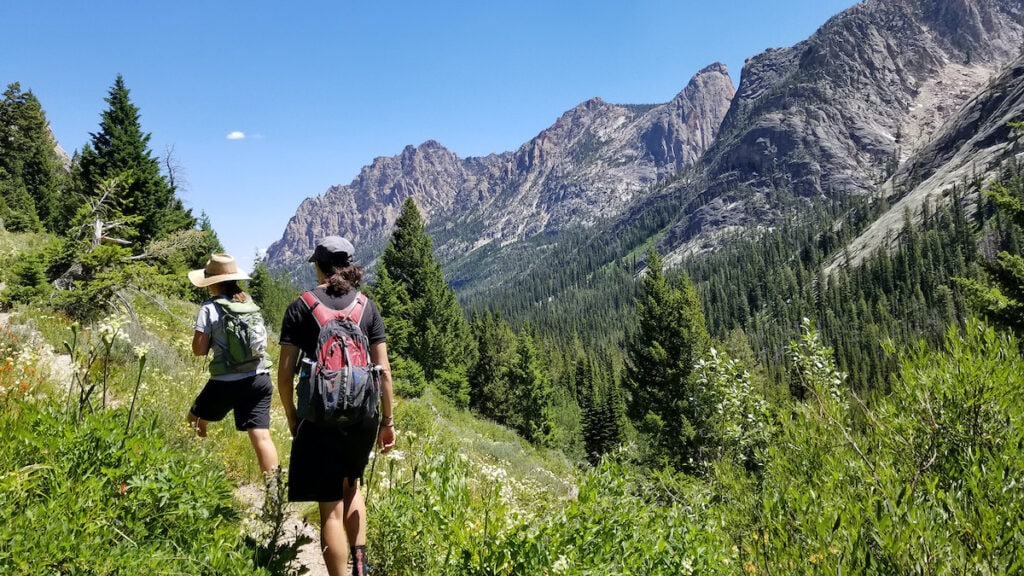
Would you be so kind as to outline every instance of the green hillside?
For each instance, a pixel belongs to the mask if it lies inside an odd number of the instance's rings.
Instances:
[[[826,567],[859,573],[1014,573],[1024,560],[1024,493],[1013,488],[1024,473],[1024,385],[1016,341],[972,322],[964,331],[952,329],[942,347],[894,355],[899,367],[889,395],[864,399],[851,394],[831,355],[809,324],[789,352],[794,367],[787,384],[805,389],[808,400],[768,404],[759,400],[743,367],[719,352],[698,363],[694,377],[722,400],[708,407],[707,426],[717,439],[717,451],[687,475],[639,464],[640,446],[626,445],[593,467],[575,465],[555,450],[534,447],[509,430],[453,406],[429,386],[420,398],[403,398],[395,412],[400,434],[397,451],[374,462],[368,476],[371,559],[379,574],[818,573]],[[246,509],[231,495],[237,486],[258,481],[247,440],[222,422],[202,441],[184,425],[183,412],[203,380],[204,365],[187,354],[187,336],[196,305],[173,297],[137,293],[125,299],[132,315],[73,328],[70,320],[44,307],[18,306],[2,336],[7,364],[1,373],[3,442],[0,457],[0,572],[12,574],[79,574],[160,573],[220,574],[289,573],[281,568],[257,568],[268,547]],[[5,233],[0,236],[6,271],[32,238]],[[60,350],[66,340],[80,360],[62,374],[44,347]],[[275,407],[272,432],[286,462],[288,439],[279,407]],[[99,392],[105,381],[110,391],[105,408]]]

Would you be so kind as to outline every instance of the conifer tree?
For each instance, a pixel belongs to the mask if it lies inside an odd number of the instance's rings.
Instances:
[[[258,260],[255,264],[248,287],[253,298],[260,307],[266,324],[276,330],[280,329],[284,313],[288,306],[300,294],[300,290],[291,278],[285,272],[271,272],[264,260]]]
[[[698,297],[688,278],[683,274],[674,285],[664,274],[662,258],[653,250],[648,254],[647,267],[636,309],[637,323],[627,341],[627,357],[626,378],[631,398],[629,410],[640,431],[648,435],[652,444],[660,449],[660,456],[678,465],[686,464],[695,453],[692,441],[695,435],[697,410],[692,401],[695,396],[693,373],[695,363],[708,349],[709,341]]]
[[[511,392],[516,399],[519,416],[514,425],[523,436],[532,442],[543,444],[552,432],[551,406],[552,392],[550,379],[536,347],[535,340],[529,329],[524,329],[519,336],[516,351],[516,362],[513,366],[510,375]]]
[[[435,260],[432,250],[432,240],[428,234],[420,213],[413,199],[409,197],[403,204],[402,211],[395,224],[395,228],[388,244],[383,251],[381,262],[393,280],[404,287],[410,300],[414,302],[423,299],[429,287],[444,281],[439,263]]]
[[[7,86],[0,104],[0,199],[6,207],[1,216],[8,228],[18,230],[34,230],[45,224],[51,230],[59,228],[60,223],[56,221],[56,206],[63,180],[63,170],[56,152],[56,145],[40,103],[31,91],[22,92],[19,83],[13,83]]]
[[[374,283],[366,287],[366,293],[377,305],[382,314],[387,320],[388,351],[399,356],[407,356],[410,349],[410,340],[413,331],[410,299],[404,285],[393,280],[387,268],[386,263],[381,262],[375,270],[376,277]]]
[[[133,231],[124,232],[132,240],[141,240],[140,244],[195,225],[195,219],[175,195],[175,189],[161,173],[158,159],[152,156],[148,146],[151,135],[142,131],[138,109],[131,101],[123,77],[118,75],[106,99],[109,108],[102,113],[99,132],[91,134],[91,141],[83,148],[80,161],[81,190],[87,195],[93,195],[101,182],[118,177],[125,179],[126,186],[118,207],[124,215],[139,217]]]
[[[36,231],[40,229],[41,224],[35,209],[32,198],[20,178],[10,176],[7,172],[0,169],[0,223],[6,229],[13,231]]]
[[[981,266],[988,276],[988,282],[958,277],[957,282],[965,289],[970,303],[985,319],[995,325],[1013,333],[1019,338],[1024,338],[1024,255],[1003,250],[999,253],[994,261],[982,261]],[[1024,227],[1024,181],[1018,178],[1007,184],[995,184],[985,191],[987,195],[1018,230]],[[1014,128],[1024,128],[1024,124],[1013,123]]]
[[[501,423],[512,425],[519,410],[512,392],[511,371],[517,360],[517,339],[510,326],[504,321],[499,313],[486,311],[483,315],[475,316],[471,326],[472,332],[478,351],[477,359],[469,373],[469,378],[471,389],[471,406],[485,416]]]
[[[403,209],[389,243],[383,253],[380,266],[385,272],[385,282],[395,284],[389,295],[377,285],[375,294],[383,294],[397,306],[396,313],[389,313],[389,318],[408,322],[409,336],[395,352],[416,361],[424,370],[428,379],[443,377],[445,391],[458,404],[469,400],[469,386],[467,371],[474,361],[475,350],[468,323],[452,289],[448,286],[439,262],[433,257],[432,242],[413,199],[408,197],[403,205]],[[404,297],[408,297],[408,307],[404,305]],[[399,285],[405,293],[396,290]]]
[[[619,383],[592,353],[584,357],[576,367],[576,378],[580,393],[580,406],[583,413],[583,433],[587,457],[592,464],[596,464],[600,458],[620,445],[624,439],[626,422],[626,410]]]

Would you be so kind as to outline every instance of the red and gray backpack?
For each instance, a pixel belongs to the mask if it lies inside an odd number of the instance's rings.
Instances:
[[[358,291],[352,304],[342,310],[335,310],[324,305],[313,292],[307,291],[301,297],[310,310],[320,327],[315,358],[304,358],[300,372],[299,411],[302,418],[322,424],[352,425],[378,416],[380,395],[379,374],[380,368],[372,365],[369,355],[369,342],[360,325],[367,298]]]

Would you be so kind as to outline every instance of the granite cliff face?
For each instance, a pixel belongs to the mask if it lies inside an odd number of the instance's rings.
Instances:
[[[375,159],[349,185],[333,186],[322,195],[304,200],[288,224],[282,239],[268,248],[268,263],[274,267],[288,267],[309,253],[316,239],[327,234],[342,234],[353,240],[365,263],[384,246],[405,198],[413,196],[432,231],[443,230],[435,239],[435,248],[447,260],[493,242],[503,245],[546,232],[557,232],[569,226],[586,226],[601,218],[614,216],[650,186],[693,164],[713,141],[735,90],[724,66],[718,63],[700,71],[669,104],[639,106],[609,104],[596,97],[563,114],[553,125],[515,151],[464,160],[434,141],[406,148],[399,156]]]
[[[751,223],[769,225],[781,212],[769,199],[771,190],[784,189],[793,195],[809,199],[873,192],[897,167],[930,142],[936,130],[1020,52],[1024,35],[1024,6],[1017,0],[868,0],[830,19],[808,39],[790,48],[769,50],[746,61],[739,87],[718,138],[702,160],[705,184],[692,194],[696,199],[670,234],[666,248],[692,249],[694,241],[706,243],[704,236]]]
[[[885,190],[906,189],[888,212],[879,218],[851,243],[848,250],[856,263],[876,247],[887,247],[898,239],[906,213],[916,218],[925,202],[940,203],[951,188],[981,177],[984,183],[997,173],[1001,164],[1012,158],[1019,158],[1023,144],[1018,134],[1014,134],[1008,123],[1024,120],[1024,55],[1014,61],[982,91],[970,100],[947,122],[940,128],[931,142],[909,158],[881,188]],[[968,211],[973,208],[973,202],[967,206]]]

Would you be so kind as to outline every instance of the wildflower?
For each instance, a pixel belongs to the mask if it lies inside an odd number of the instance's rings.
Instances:
[[[559,574],[566,573],[569,569],[569,562],[565,555],[560,555],[558,559],[553,563],[552,569],[554,573]]]
[[[127,341],[129,340],[127,333],[122,329],[128,322],[127,316],[119,315],[115,315],[108,318],[100,324],[98,328],[101,338],[105,345],[110,346],[115,340],[120,339]]]
[[[402,452],[398,450],[393,450],[389,452],[391,458],[392,458],[396,460],[404,460],[405,456],[406,455]]]
[[[121,495],[125,495],[127,490],[127,484],[122,482],[119,488],[119,494]]]
[[[152,347],[151,345],[144,343],[134,347],[133,350],[136,357],[140,359],[146,358]]]

